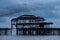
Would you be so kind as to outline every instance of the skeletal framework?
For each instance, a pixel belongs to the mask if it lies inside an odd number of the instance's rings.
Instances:
[[[22,15],[16,18],[13,18],[11,21],[11,28],[0,28],[0,35],[10,35],[8,34],[13,35],[15,34],[16,35],[60,35],[60,28],[50,28],[50,25],[54,24],[51,22],[46,22],[44,18],[35,16],[33,15]]]

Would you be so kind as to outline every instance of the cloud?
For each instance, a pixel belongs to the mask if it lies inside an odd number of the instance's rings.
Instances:
[[[12,15],[16,13],[20,13],[20,12],[30,12],[30,11],[35,11],[35,10],[42,10],[42,9],[45,9],[46,11],[49,9],[46,10],[47,6],[49,6],[49,5],[46,5],[46,3],[48,3],[48,2],[56,2],[56,0],[33,0],[33,1],[32,0],[2,0],[0,1],[0,17],[2,17],[2,16],[8,16],[8,15]],[[58,2],[59,0],[57,0]],[[41,3],[40,2],[41,2]],[[45,3],[45,4],[44,4]]]
[[[20,16],[20,15],[28,13],[27,14],[32,14],[37,16],[41,16],[45,18],[48,18],[49,20],[48,21],[50,20],[51,21],[55,23],[54,25],[55,25],[55,28],[57,25],[58,27],[60,26],[59,24],[60,24],[60,22],[59,21],[60,19],[59,18],[60,18],[60,12],[59,12],[60,11],[59,7],[60,8],[59,6],[60,6],[60,0],[34,0],[32,1],[32,0],[0,0],[0,18],[1,20],[0,20],[0,25],[1,27],[8,27],[9,26],[10,27],[10,19],[11,19],[18,16]],[[6,26],[4,26],[5,24]],[[4,17],[2,18],[2,17]],[[55,21],[54,21],[55,20]],[[59,25],[59,26],[58,26]]]
[[[0,23],[3,23],[7,21],[6,19],[2,17],[1,19],[0,17]]]

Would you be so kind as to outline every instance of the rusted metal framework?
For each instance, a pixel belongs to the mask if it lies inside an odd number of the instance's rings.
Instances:
[[[52,33],[51,29],[53,28],[46,28],[48,27],[52,24],[54,23],[50,22],[45,22],[45,19],[41,17],[39,17],[32,15],[23,15],[16,18],[13,18],[11,21],[11,30],[15,29],[16,29],[16,35],[43,35],[52,34],[51,31]],[[13,27],[14,26],[16,27]],[[11,31],[11,32],[12,32],[13,31]]]

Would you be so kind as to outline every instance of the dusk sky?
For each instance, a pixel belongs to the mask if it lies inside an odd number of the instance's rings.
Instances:
[[[1,29],[3,27],[9,27],[7,28],[11,27],[11,20],[10,22],[11,19],[19,16],[25,14],[32,14],[32,15],[44,17],[46,20],[47,21],[55,23],[53,25],[54,28],[60,28],[60,0],[0,0],[0,25]]]

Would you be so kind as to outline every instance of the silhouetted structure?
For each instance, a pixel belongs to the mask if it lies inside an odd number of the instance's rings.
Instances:
[[[11,28],[0,28],[0,35],[11,35]]]
[[[46,22],[44,18],[35,16],[33,15],[23,15],[16,18],[13,18],[11,21],[11,28],[0,28],[0,35],[60,35],[60,28],[50,28],[50,25],[54,23],[50,22]]]
[[[19,35],[46,35],[50,34],[48,35],[52,34],[50,35],[54,34],[54,32],[52,33],[52,30],[57,30],[52,28],[46,28],[48,27],[52,24],[54,23],[50,22],[45,22],[45,19],[41,17],[37,17],[33,15],[23,15],[21,16],[20,16],[11,20],[11,27],[12,31],[14,29],[16,29],[16,34]],[[16,28],[13,28],[14,25]]]

